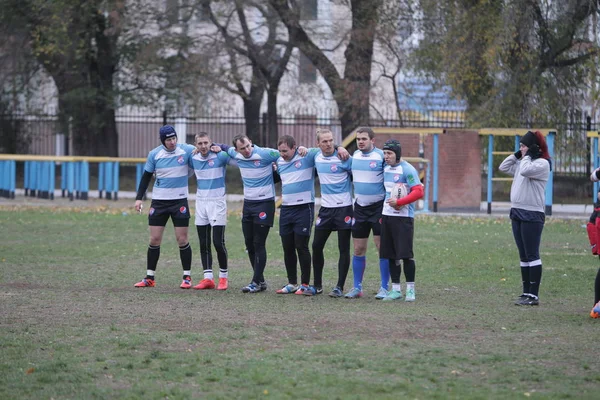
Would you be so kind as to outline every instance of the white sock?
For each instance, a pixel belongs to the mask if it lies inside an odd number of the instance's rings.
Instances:
[[[392,290],[396,291],[401,292],[401,285],[400,283],[396,284],[397,283],[392,283]]]
[[[147,270],[147,276],[151,276],[154,277],[155,275],[155,271],[153,270]]]
[[[191,271],[189,270],[184,270],[183,273],[184,276],[191,276]]]
[[[220,269],[219,272],[219,278],[228,278],[228,270],[226,270]]]
[[[212,281],[213,277],[213,271],[211,270],[204,270],[204,279],[211,279]]]
[[[411,289],[414,291],[414,289],[415,283],[413,282],[407,282],[407,291]]]

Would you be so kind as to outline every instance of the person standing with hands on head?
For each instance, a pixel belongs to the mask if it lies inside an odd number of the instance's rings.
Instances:
[[[422,198],[424,193],[417,170],[409,163],[402,159],[402,154],[400,142],[391,138],[384,144],[383,149],[386,165],[384,169],[384,183],[386,190],[386,195],[382,215],[380,253],[380,257],[388,259],[392,284],[392,288],[382,301],[400,300],[402,296],[400,280],[401,276],[401,261],[403,265],[406,282],[406,294],[405,301],[411,302],[415,300],[415,280],[416,268],[413,250],[414,228],[414,202]],[[404,198],[391,198],[391,192],[397,184],[402,184],[408,187],[408,193]]]
[[[215,248],[219,265],[219,277],[217,290],[226,290],[228,286],[228,256],[225,244],[225,229],[227,221],[227,205],[225,195],[225,176],[227,164],[233,160],[223,151],[216,153],[211,151],[211,140],[207,132],[201,132],[195,135],[195,143],[197,152],[191,160],[197,181],[195,222],[200,244],[200,255],[205,277],[193,288],[198,290],[215,289],[215,283],[213,273],[213,260],[211,248],[213,243]],[[211,241],[211,229],[212,231],[212,244]]]
[[[600,318],[600,268],[599,268],[596,275],[594,289],[595,287],[595,296],[594,305],[589,315],[593,318]],[[595,239],[598,240],[600,237],[600,229],[598,217],[593,215],[595,224],[594,228],[596,229],[595,234]],[[596,168],[591,174],[590,179],[594,182],[600,181],[600,168]],[[599,249],[597,247],[597,241],[596,243],[596,248],[594,254],[599,254],[600,256]],[[598,207],[595,206],[594,214],[598,214]],[[600,203],[600,191],[598,194],[599,201]]]
[[[187,144],[178,144],[176,130],[170,125],[166,125],[160,128],[159,134],[162,144],[149,152],[143,175],[140,182],[136,196],[135,208],[138,213],[142,211],[143,198],[153,175],[155,175],[155,181],[152,192],[152,200],[148,218],[150,234],[150,241],[147,253],[147,270],[146,277],[133,286],[138,287],[155,287],[155,273],[160,254],[160,246],[167,221],[171,218],[174,226],[176,239],[179,246],[181,263],[183,268],[183,280],[180,286],[184,290],[192,287],[191,274],[192,253],[188,238],[189,215],[188,196],[188,174],[190,158],[195,147]]]
[[[362,284],[366,263],[366,256],[368,241],[371,231],[373,232],[373,240],[379,254],[381,221],[385,189],[383,184],[384,152],[374,146],[374,131],[366,126],[357,129],[356,140],[358,150],[354,152],[352,159],[352,172],[354,188],[354,217],[352,229],[354,255],[352,260],[353,280],[353,288],[343,297],[352,299],[359,298],[363,296]],[[382,299],[387,295],[390,276],[388,260],[380,257],[379,259],[381,286],[375,298]]]
[[[499,170],[514,177],[510,193],[511,208],[510,213],[513,235],[519,252],[523,291],[514,304],[522,306],[539,306],[539,291],[542,275],[542,261],[540,257],[540,246],[542,233],[545,222],[545,191],[551,168],[551,162],[545,138],[540,131],[533,132],[529,131],[521,138],[519,150],[505,159],[499,166]]]

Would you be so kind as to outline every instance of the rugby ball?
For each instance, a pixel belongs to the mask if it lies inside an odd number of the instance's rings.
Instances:
[[[407,196],[409,192],[409,190],[408,186],[404,183],[398,183],[393,186],[393,187],[390,193],[390,198],[394,199],[395,200]]]

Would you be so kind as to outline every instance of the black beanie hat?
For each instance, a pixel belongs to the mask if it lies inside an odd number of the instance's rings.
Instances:
[[[537,139],[533,132],[529,131],[519,140],[521,141],[519,142],[528,147],[530,147],[534,144],[538,144],[537,141]]]
[[[401,146],[399,141],[394,139],[388,139],[390,140],[386,141],[383,147],[383,150],[387,150],[392,151],[396,153],[396,162],[399,162],[401,157]]]
[[[164,146],[166,139],[171,137],[176,136],[176,132],[172,125],[166,125],[162,127],[161,127],[159,132],[160,138],[161,141]]]

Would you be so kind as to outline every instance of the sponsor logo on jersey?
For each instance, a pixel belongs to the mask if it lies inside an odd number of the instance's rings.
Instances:
[[[347,224],[353,223],[353,218],[349,216],[347,216],[344,218],[344,222]]]
[[[278,157],[279,155],[279,153],[273,150],[269,152],[269,155],[273,157]]]
[[[182,165],[185,163],[184,157],[183,156],[179,156],[177,159],[177,162]]]
[[[300,161],[296,161],[294,164],[295,168],[300,168],[302,166],[302,162]]]
[[[400,175],[396,174],[393,176],[393,181],[396,182],[398,182],[400,178]]]
[[[185,214],[187,212],[187,208],[185,206],[181,206],[179,210],[181,214]]]
[[[331,172],[337,172],[338,170],[338,166],[336,164],[332,164],[330,167]]]
[[[260,161],[258,160],[255,160],[253,163],[255,164],[253,165],[257,167],[260,166]]]
[[[260,218],[258,219],[264,220],[268,217],[267,216],[266,212],[260,212],[258,216]]]
[[[382,218],[380,218],[378,222],[380,223],[378,224],[382,224]]]
[[[375,161],[371,161],[369,165],[369,166],[371,169],[375,169],[377,167],[377,163]]]
[[[351,223],[352,226],[354,226],[356,221],[355,218],[352,218]]]
[[[320,225],[321,221],[321,219],[319,216],[316,221],[316,225]]]
[[[149,211],[149,215],[153,215],[155,211],[155,210],[154,208],[150,208]]]
[[[415,177],[412,175],[408,175],[407,180],[410,184],[414,184],[415,182]]]

